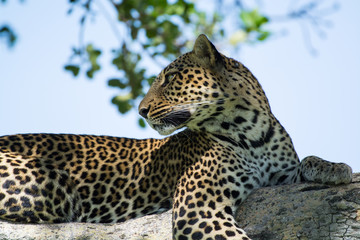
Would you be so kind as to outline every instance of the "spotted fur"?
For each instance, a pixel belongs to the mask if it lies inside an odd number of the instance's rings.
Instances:
[[[300,163],[289,135],[272,113],[266,96],[260,84],[248,69],[239,62],[220,54],[206,36],[200,35],[192,51],[181,56],[162,71],[139,106],[139,112],[155,130],[164,136],[186,126],[184,131],[163,139],[149,139],[141,140],[103,136],[36,134],[5,136],[0,139],[0,218],[8,221],[34,223],[53,223],[74,221],[100,223],[121,222],[144,215],[162,212],[173,207],[173,238],[178,240],[223,239],[249,239],[245,232],[239,228],[233,217],[236,209],[252,190],[264,186],[293,183],[305,180],[333,184],[349,183],[351,179],[351,168],[344,164],[331,163],[316,157],[308,157]]]

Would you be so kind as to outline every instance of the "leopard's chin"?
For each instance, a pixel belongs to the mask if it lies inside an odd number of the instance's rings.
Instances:
[[[185,127],[187,122],[189,122],[190,118],[191,118],[191,114],[189,110],[181,110],[179,111],[175,111],[168,113],[162,118],[158,121],[160,123],[152,123],[152,122],[148,120],[149,125],[154,129],[161,135],[168,135],[181,128]]]
[[[173,132],[179,129],[180,128],[175,127],[171,125],[157,124],[156,124],[152,126],[153,129],[157,131],[160,135],[164,135],[164,136],[172,134]]]

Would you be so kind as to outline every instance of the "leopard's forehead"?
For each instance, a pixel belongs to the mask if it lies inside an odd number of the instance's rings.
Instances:
[[[206,69],[209,71],[210,69],[205,66],[202,66],[194,57],[194,53],[192,52],[188,52],[178,57],[161,71],[162,73],[166,73],[174,69],[174,68],[180,71],[186,68],[191,69],[198,69],[196,68]],[[242,64],[238,61],[232,58],[230,58],[222,54],[221,55],[222,59],[225,65],[226,70],[231,71],[233,70],[231,69],[239,69]]]
[[[185,68],[200,68],[200,65],[195,62],[191,57],[191,52],[189,52],[182,55],[177,58],[161,71],[164,73],[165,73],[175,68],[180,71],[184,69]]]

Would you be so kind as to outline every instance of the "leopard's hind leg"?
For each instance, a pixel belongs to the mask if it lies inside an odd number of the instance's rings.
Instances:
[[[351,182],[352,178],[352,171],[351,167],[344,163],[334,163],[327,161],[315,156],[309,156],[304,159],[300,162],[301,174],[305,181],[309,181],[327,184],[332,184],[336,185],[341,184],[347,184]]]
[[[25,157],[20,154],[0,153],[0,219],[20,223],[56,223],[73,221],[77,221],[80,209],[80,198],[67,171],[58,169],[54,162],[44,159],[36,157]]]

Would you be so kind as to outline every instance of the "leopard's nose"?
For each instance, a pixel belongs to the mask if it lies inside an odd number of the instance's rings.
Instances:
[[[149,114],[150,107],[146,108],[143,108],[139,109],[139,113],[143,118],[147,119],[148,117],[148,112]]]

